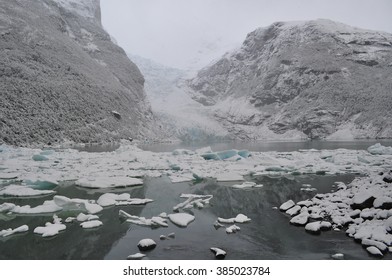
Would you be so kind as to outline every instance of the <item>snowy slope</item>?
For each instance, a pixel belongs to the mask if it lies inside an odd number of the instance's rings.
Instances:
[[[214,112],[215,119],[239,138],[249,139],[274,137],[347,139],[358,138],[392,138],[392,126],[391,94],[392,86],[392,35],[387,33],[364,30],[328,20],[316,20],[304,22],[277,22],[266,28],[261,28],[249,33],[241,48],[224,56],[215,63],[199,71],[196,77],[188,82],[190,88],[194,91],[193,98]]]
[[[154,119],[143,88],[144,78],[138,69],[127,57],[124,51],[112,42],[110,36],[103,30],[100,20],[100,8],[98,0],[41,0],[33,1],[21,0],[19,1],[0,1],[0,70],[1,101],[0,106],[0,142],[20,145],[71,140],[77,142],[97,142],[130,137],[137,138],[154,137]]]

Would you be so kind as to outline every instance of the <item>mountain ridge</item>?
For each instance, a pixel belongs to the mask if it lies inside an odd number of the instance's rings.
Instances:
[[[276,134],[295,133],[297,137],[314,139],[323,138],[392,138],[392,127],[390,123],[392,113],[390,100],[392,89],[392,83],[389,78],[392,74],[392,34],[362,29],[323,19],[313,21],[284,23],[278,22],[263,28],[259,28],[248,34],[241,48],[224,56],[214,64],[199,71],[196,77],[188,81],[188,85],[193,92],[194,99],[216,111],[215,118],[220,120],[225,127],[231,127],[233,133],[246,139],[262,138],[261,131],[269,130]],[[245,109],[241,112],[235,108],[239,104]]]
[[[67,141],[80,142],[106,142],[126,138],[154,138],[157,125],[144,91],[144,79],[137,66],[128,59],[123,49],[113,43],[108,33],[103,30],[100,21],[100,9],[98,0],[39,0],[35,1],[20,0],[16,1],[1,1],[0,6],[0,66],[2,107],[0,111],[0,139],[7,144],[24,145],[39,143],[43,144]]]

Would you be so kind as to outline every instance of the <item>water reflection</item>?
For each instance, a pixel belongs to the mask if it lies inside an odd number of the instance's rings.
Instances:
[[[314,194],[301,191],[302,184],[310,184],[321,192],[328,192],[335,181],[351,182],[353,175],[331,176],[311,176],[272,177],[264,176],[250,178],[264,187],[258,189],[244,190],[231,188],[228,183],[218,183],[213,180],[208,180],[197,184],[187,183],[172,184],[167,177],[146,179],[143,188],[130,188],[115,190],[119,192],[129,192],[132,197],[151,198],[155,202],[142,206],[106,207],[99,215],[104,225],[100,228],[88,230],[82,229],[78,223],[67,224],[67,230],[52,238],[47,239],[30,233],[34,228],[51,220],[51,216],[14,216],[14,219],[6,220],[0,217],[0,228],[14,228],[25,223],[30,226],[30,232],[5,239],[0,239],[0,259],[125,259],[129,255],[138,252],[137,245],[138,241],[144,238],[153,238],[157,243],[157,247],[146,255],[151,259],[214,259],[209,247],[219,247],[225,249],[228,253],[227,259],[329,259],[332,254],[339,252],[351,259],[366,259],[370,258],[363,248],[346,237],[343,232],[324,232],[318,236],[305,233],[304,228],[290,225],[288,217],[273,208],[290,199],[297,201],[309,198]],[[162,212],[172,213],[172,207],[185,200],[179,197],[181,193],[210,194],[214,196],[209,207],[202,209],[191,209],[196,218],[187,228],[180,228],[169,222],[169,228],[150,228],[127,223],[119,219],[118,212],[121,209],[131,214],[148,218],[158,215]],[[233,217],[242,212],[253,220],[248,224],[239,224],[241,231],[228,235],[223,228],[216,229],[213,225],[218,217],[229,218]],[[85,190],[71,185],[57,188],[58,194],[73,197],[96,199],[102,194],[98,191]],[[174,231],[177,237],[167,240],[160,240],[159,235],[167,235]],[[30,199],[23,203],[42,203],[42,199]],[[59,213],[60,217],[64,218],[77,213]]]
[[[197,219],[186,228],[179,228],[172,224],[167,228],[150,229],[130,224],[130,229],[124,237],[119,240],[105,258],[110,259],[125,259],[128,255],[138,252],[136,245],[140,239],[151,238],[157,241],[158,245],[154,250],[148,253],[148,259],[214,259],[213,255],[209,252],[209,248],[215,246],[225,249],[228,253],[227,259],[329,259],[332,254],[339,252],[344,253],[347,258],[354,259],[365,259],[369,258],[366,251],[346,237],[343,232],[324,232],[319,237],[305,233],[304,228],[291,226],[288,217],[273,208],[290,199],[297,201],[312,197],[312,194],[300,191],[302,184],[306,183],[318,188],[318,192],[326,192],[331,190],[331,185],[336,181],[351,182],[353,175],[333,176],[317,176],[313,175],[300,177],[280,177],[276,178],[264,176],[256,178],[257,183],[261,183],[265,186],[259,189],[241,190],[231,188],[226,184],[219,184],[213,181],[209,181],[194,185],[185,183],[171,184],[166,178],[160,179],[151,179],[146,186],[146,196],[157,200],[143,208],[142,215],[148,217],[158,214],[163,211],[170,212],[172,207],[183,200],[178,197],[182,193],[207,194],[214,195],[210,206],[201,210],[197,209],[191,210]],[[216,230],[213,225],[218,217],[230,218],[236,216],[239,212],[251,217],[252,222],[245,224],[238,224],[242,230],[235,234],[228,235],[223,228]],[[171,232],[176,232],[176,239],[159,241],[159,235],[166,235]]]
[[[112,207],[106,208],[98,214],[104,226],[95,229],[83,230],[77,222],[68,224],[66,230],[58,235],[50,238],[43,238],[32,233],[33,229],[38,226],[42,226],[47,222],[52,220],[52,214],[33,216],[10,216],[14,219],[6,221],[0,218],[0,229],[11,228],[15,228],[23,224],[27,224],[30,229],[28,233],[24,234],[17,234],[6,239],[0,238],[0,259],[56,259],[60,260],[65,259],[103,259],[106,254],[112,248],[114,243],[126,233],[128,229],[128,225],[120,222],[118,215],[119,208],[139,216],[144,206],[123,206],[121,207]],[[97,199],[101,194],[100,192],[92,193],[91,191],[71,186],[56,188],[58,194],[73,198]],[[28,204],[33,205],[41,204],[46,199],[51,199],[52,197],[45,198],[23,199],[14,199],[13,202],[22,205]],[[132,197],[144,197],[144,189],[140,188],[132,189],[128,188],[121,191],[125,192],[129,192]],[[79,212],[61,212],[57,215],[64,219],[70,216],[76,216]]]

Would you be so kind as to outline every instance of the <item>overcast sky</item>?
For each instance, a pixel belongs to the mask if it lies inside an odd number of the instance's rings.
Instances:
[[[265,26],[277,21],[300,20],[307,20],[321,18],[331,19],[355,26],[370,29],[386,31],[392,33],[392,0],[302,0],[298,1],[290,0],[131,0],[101,0],[102,20],[105,28],[127,52],[149,58],[166,65],[182,68],[189,67],[193,63],[204,56],[204,60],[219,54],[242,42],[247,34],[258,27]]]

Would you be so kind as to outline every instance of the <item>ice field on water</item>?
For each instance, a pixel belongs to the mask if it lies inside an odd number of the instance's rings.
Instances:
[[[359,142],[343,149],[338,145],[314,143],[319,149],[310,148],[305,141],[304,146],[284,143],[265,144],[217,144],[201,148],[182,148],[173,149],[152,147],[150,151],[123,142],[115,151],[91,153],[74,149],[35,149],[0,146],[0,259],[119,259],[134,258],[167,259],[212,259],[216,257],[209,248],[221,248],[227,253],[226,259],[366,259],[376,257],[391,258],[392,234],[392,149],[389,141],[379,144]],[[154,240],[156,248],[140,253],[139,240]]]

